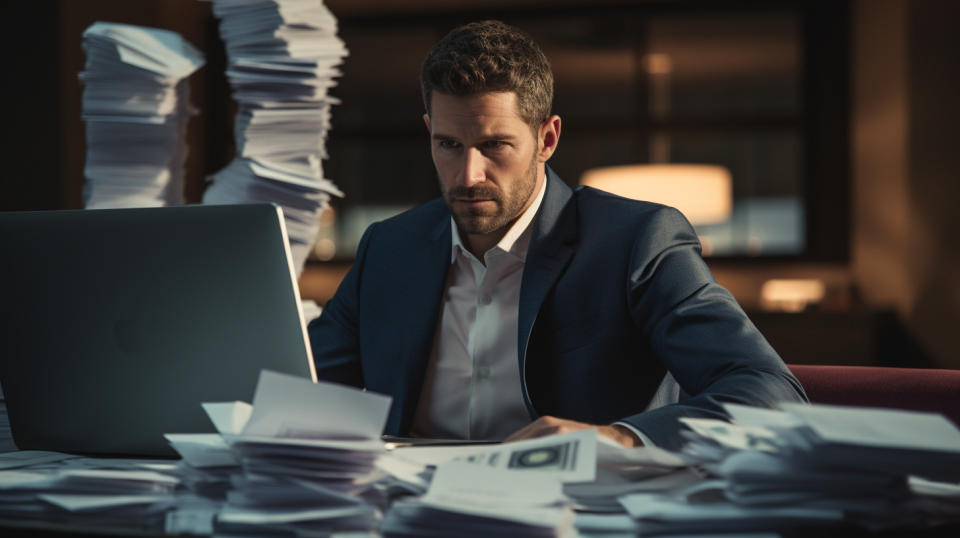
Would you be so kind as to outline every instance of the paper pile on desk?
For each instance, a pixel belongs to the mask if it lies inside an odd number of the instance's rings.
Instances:
[[[332,196],[343,196],[334,184],[323,177],[321,160],[327,157],[325,142],[330,125],[330,107],[339,101],[327,94],[340,73],[337,67],[348,53],[337,34],[337,20],[320,0],[266,0],[259,2],[240,0],[212,0],[215,15],[220,19],[220,34],[226,44],[228,60],[227,74],[238,108],[234,128],[238,158],[211,177],[212,183],[204,194],[204,203],[275,202],[283,208],[295,269],[300,272],[319,230],[318,215]]]
[[[619,501],[620,497],[631,493],[646,492],[662,492],[676,490],[703,480],[702,474],[689,467],[687,461],[676,454],[655,447],[647,446],[635,448],[626,448],[605,437],[599,436],[598,443],[597,477],[594,481],[587,483],[565,484],[564,491],[574,502],[578,510],[594,512],[623,512],[623,507]]]
[[[391,453],[390,458],[398,458],[426,469],[455,461],[467,463],[493,469],[527,471],[534,473],[553,476],[565,483],[590,482],[596,476],[597,456],[597,435],[595,430],[587,429],[574,432],[554,435],[510,443],[489,445],[413,446],[396,448]]]
[[[666,494],[630,494],[619,500],[647,532],[699,532],[705,530],[739,532],[760,529],[783,529],[842,521],[879,529],[937,521],[960,520],[960,488],[948,482],[960,481],[960,431],[940,415],[895,410],[795,404],[782,404],[782,410],[768,410],[730,404],[726,406],[735,424],[706,419],[681,419],[690,429],[685,455],[713,473],[718,479]]]
[[[86,179],[83,192],[86,208],[158,206],[183,203],[183,170],[187,149],[184,139],[189,116],[195,113],[189,104],[189,87],[184,79],[205,63],[202,55],[179,35],[171,31],[116,23],[96,22],[83,32],[83,47],[86,53],[86,67],[78,76],[83,84],[82,116],[86,123],[87,158],[84,171]]]
[[[381,531],[386,537],[459,536],[467,537],[506,536],[535,536],[550,537],[573,536],[573,514],[561,489],[562,484],[558,475],[553,473],[507,469],[476,464],[466,461],[455,461],[438,465],[428,491],[422,498],[396,501],[390,508],[381,526]]]
[[[0,470],[0,516],[21,521],[39,521],[85,528],[102,528],[163,532],[166,511],[176,504],[174,492],[180,480],[169,474],[122,464],[112,468],[110,461],[95,462],[85,459],[49,459],[40,454],[33,460],[42,462],[25,468]]]
[[[729,406],[728,410],[738,423],[788,434],[775,437],[777,451],[749,451],[732,455],[719,466],[719,473],[728,480],[727,496],[738,503],[746,505],[790,504],[808,506],[830,506],[842,508],[850,521],[882,527],[913,523],[932,517],[960,517],[960,505],[954,505],[951,511],[933,514],[926,512],[931,506],[927,494],[911,489],[909,477],[914,476],[933,481],[960,482],[960,432],[951,422],[940,415],[908,411],[816,405],[784,404],[782,414],[763,413],[741,406]]]
[[[167,435],[172,445],[193,466],[204,469],[233,469],[225,505],[216,518],[216,532],[234,535],[259,535],[345,531],[371,531],[380,519],[379,499],[372,485],[383,476],[374,463],[386,451],[380,438],[391,400],[387,397],[342,386],[264,371],[258,383],[252,406],[241,402],[203,405],[222,437],[222,443],[203,435]]]

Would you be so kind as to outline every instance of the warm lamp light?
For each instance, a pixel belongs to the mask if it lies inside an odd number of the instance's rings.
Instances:
[[[654,202],[674,207],[681,211],[692,224],[697,225],[717,223],[729,219],[732,211],[732,180],[729,171],[722,166],[682,164],[654,164],[650,165],[632,165],[605,167],[589,170],[581,176],[581,184],[633,199]]]
[[[768,310],[777,310],[791,312],[799,312],[803,310],[809,305],[821,302],[825,296],[826,288],[823,282],[818,279],[770,279],[763,283],[761,290],[761,305]]]

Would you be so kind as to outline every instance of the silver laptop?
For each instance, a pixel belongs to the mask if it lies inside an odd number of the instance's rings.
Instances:
[[[251,400],[260,371],[266,369],[316,379],[281,210],[265,204],[0,213],[0,328],[0,376],[14,440],[20,449],[39,449],[100,455],[173,456],[162,434],[215,431],[201,409],[201,402]]]

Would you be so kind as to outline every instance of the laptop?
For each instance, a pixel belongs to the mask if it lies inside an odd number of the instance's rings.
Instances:
[[[272,205],[201,205],[157,208],[107,209],[0,213],[0,252],[3,258],[0,282],[0,375],[14,441],[19,449],[36,449],[95,455],[140,456],[175,456],[162,434],[215,432],[200,403],[252,399],[261,369],[316,379],[281,209]]]

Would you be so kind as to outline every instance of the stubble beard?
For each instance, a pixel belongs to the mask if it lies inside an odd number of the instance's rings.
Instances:
[[[445,200],[461,233],[475,235],[489,234],[507,227],[518,218],[533,193],[536,182],[537,162],[535,154],[525,174],[512,184],[516,187],[509,193],[505,193],[494,184],[471,187],[457,186],[444,193]],[[492,200],[496,205],[496,209],[492,211],[479,208],[456,209],[454,199],[467,199]]]

